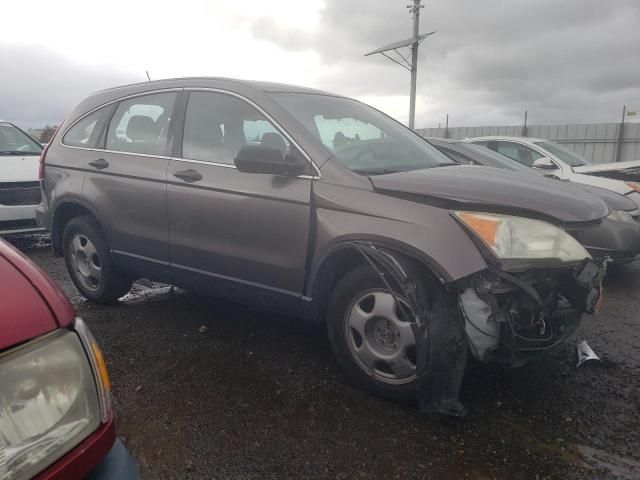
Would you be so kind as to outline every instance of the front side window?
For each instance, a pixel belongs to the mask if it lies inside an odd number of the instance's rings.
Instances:
[[[111,120],[107,134],[106,143],[106,149],[116,151],[154,155],[168,155],[167,146],[168,132],[172,113],[177,94],[173,92],[147,95],[120,102]]]
[[[456,164],[426,141],[407,128],[371,107],[351,99],[326,95],[299,93],[272,93],[273,98],[305,127],[310,134],[320,141],[337,160],[352,171],[365,175],[376,175]]]
[[[81,147],[91,147],[95,145],[99,131],[104,123],[109,109],[105,107],[88,115],[75,124],[64,136],[63,141],[65,145]]]
[[[536,145],[549,152],[554,156],[558,158],[565,163],[572,167],[579,166],[589,165],[590,164],[587,160],[572,152],[563,147],[555,142],[546,141],[544,142],[535,142]]]
[[[190,93],[186,113],[184,129],[182,153],[183,158],[232,165],[237,151],[245,145],[260,145],[280,150],[284,156],[290,153],[290,144],[272,123],[261,113],[243,100],[230,95],[218,93],[196,91]]]
[[[26,155],[40,155],[42,148],[37,142],[19,129],[9,123],[0,123],[0,155],[8,156],[11,155],[19,156]]]

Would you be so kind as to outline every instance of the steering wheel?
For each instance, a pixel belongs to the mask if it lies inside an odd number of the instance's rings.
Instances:
[[[366,148],[362,150],[356,154],[352,157],[351,161],[353,164],[357,164],[359,160],[363,157],[368,154],[371,154],[375,159],[376,155],[374,150],[370,147],[366,147]]]

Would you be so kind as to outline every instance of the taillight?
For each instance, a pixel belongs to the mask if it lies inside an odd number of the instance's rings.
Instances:
[[[51,141],[50,143],[46,145],[46,146],[41,153],[39,163],[39,170],[38,177],[39,175],[39,180],[44,180],[45,157],[49,147],[51,145]]]

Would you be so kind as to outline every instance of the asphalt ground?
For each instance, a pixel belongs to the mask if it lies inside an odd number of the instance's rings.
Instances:
[[[62,259],[52,257],[46,235],[10,239],[62,285],[104,349],[113,382],[119,434],[139,463],[144,478],[152,479],[391,478],[563,479],[608,478],[640,479],[640,266],[624,266],[611,271],[606,280],[604,306],[598,314],[586,317],[575,339],[534,364],[512,370],[472,362],[467,371],[461,399],[471,412],[461,422],[423,416],[417,409],[376,398],[351,386],[337,370],[323,328],[307,326],[298,319],[285,317],[216,299],[207,299],[184,291],[146,281],[137,282],[131,293],[115,305],[99,306],[83,300],[69,279]],[[576,342],[585,338],[604,362],[576,368]]]

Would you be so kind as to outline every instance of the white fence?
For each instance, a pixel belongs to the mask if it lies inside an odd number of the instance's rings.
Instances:
[[[600,124],[535,125],[528,125],[523,133],[523,126],[489,126],[416,129],[419,134],[426,137],[452,138],[457,139],[490,135],[513,136],[524,136],[549,139],[562,144],[595,163],[604,163],[617,161],[640,160],[640,123],[625,123],[620,136],[620,123],[604,123]]]

